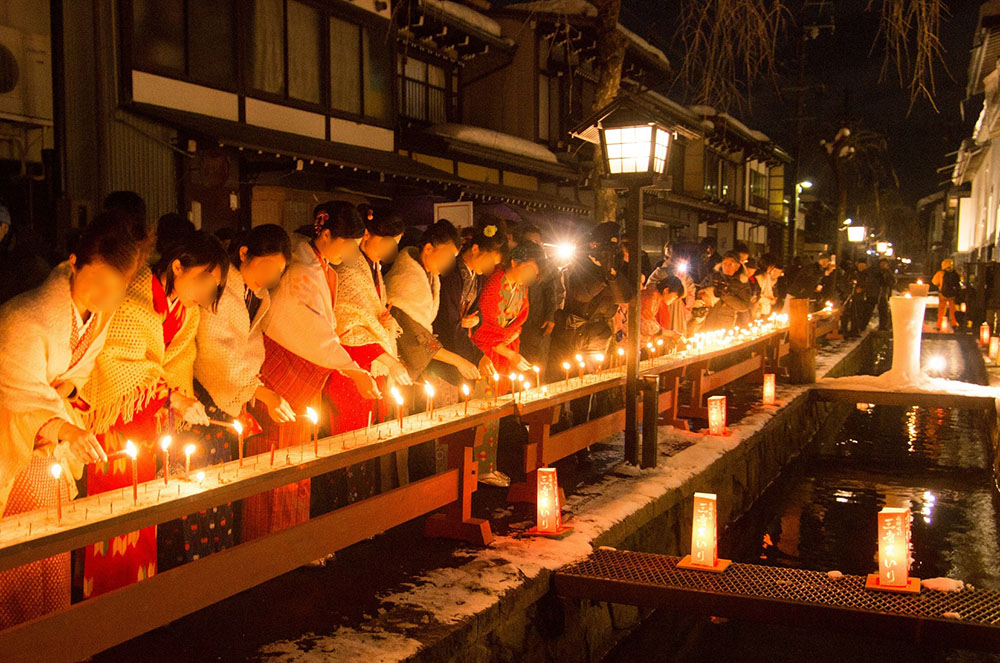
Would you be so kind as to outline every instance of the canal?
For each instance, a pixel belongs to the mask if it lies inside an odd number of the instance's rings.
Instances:
[[[923,578],[945,576],[962,580],[977,587],[1000,589],[1000,501],[992,471],[992,453],[987,437],[987,421],[984,412],[947,408],[854,405],[835,408],[830,424],[797,460],[791,463],[745,516],[728,527],[720,541],[720,555],[744,562],[863,575],[876,568],[876,513],[885,506],[907,506],[912,512],[912,575]],[[855,661],[1000,661],[1000,654],[922,649],[898,641],[858,637],[843,631],[787,628],[732,620],[687,618],[674,612],[657,611],[605,659],[606,663],[633,661],[693,662],[708,661],[746,662],[807,661],[811,663]],[[924,339],[922,362],[942,356],[950,368],[942,376],[975,381],[974,364],[967,368],[958,342]],[[878,353],[872,373],[887,369],[888,350]]]

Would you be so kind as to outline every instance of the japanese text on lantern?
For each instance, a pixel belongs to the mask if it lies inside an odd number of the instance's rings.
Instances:
[[[879,547],[879,583],[884,586],[906,586],[908,582],[908,563],[910,532],[910,513],[908,509],[902,508],[884,508],[878,513]]]
[[[691,557],[691,563],[707,566],[715,566],[717,559],[717,502],[715,494],[695,493],[694,500]]]
[[[555,468],[538,468],[537,473],[537,531],[544,533],[557,533],[561,528],[561,511],[559,498],[557,474]]]

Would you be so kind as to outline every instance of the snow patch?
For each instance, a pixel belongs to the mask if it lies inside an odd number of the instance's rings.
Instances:
[[[949,611],[942,614],[942,617],[948,619],[963,619],[959,612],[953,612]]]
[[[844,574],[838,570],[832,570],[827,572],[826,576],[832,580],[839,580],[843,578]]]
[[[519,137],[484,128],[460,124],[446,123],[430,127],[427,131],[432,134],[479,146],[501,151],[551,163],[558,163],[558,159],[553,152],[541,145]]]
[[[501,26],[498,22],[466,6],[450,0],[422,0],[422,5],[433,8],[456,19],[498,38],[502,36]]]
[[[934,591],[947,592],[958,592],[963,590],[965,585],[963,581],[944,577],[938,577],[925,579],[920,582],[923,588]]]
[[[502,9],[526,12],[596,17],[598,13],[596,6],[585,0],[536,0],[508,5]]]
[[[629,40],[634,45],[654,59],[659,61],[669,66],[669,62],[664,52],[660,49],[654,46],[646,40],[623,26],[619,23],[616,29]]]
[[[367,663],[389,663],[405,659],[416,654],[422,646],[420,642],[400,634],[381,630],[362,632],[352,629],[341,628],[337,631],[334,637],[320,636],[306,634],[299,639],[278,641],[259,649],[260,660],[280,661],[284,663],[318,663],[333,660],[363,660]]]

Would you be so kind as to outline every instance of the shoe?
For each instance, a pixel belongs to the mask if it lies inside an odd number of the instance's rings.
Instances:
[[[330,563],[335,559],[335,553],[330,553],[330,554],[312,561],[305,565],[308,567],[313,568],[322,568],[326,566]]]
[[[488,473],[479,476],[478,481],[486,485],[504,488],[509,487],[511,482],[510,477],[503,473],[495,470],[495,471]]]

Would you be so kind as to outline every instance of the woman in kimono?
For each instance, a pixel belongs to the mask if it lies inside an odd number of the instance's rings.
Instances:
[[[279,225],[268,224],[255,227],[233,241],[229,252],[231,263],[223,293],[215,310],[204,306],[200,311],[194,366],[194,390],[213,422],[239,419],[244,430],[250,432],[255,428],[244,411],[247,404],[255,400],[264,403],[273,420],[283,422],[294,420],[294,412],[285,400],[263,385],[259,377],[264,358],[263,320],[270,306],[269,287],[276,286],[290,259],[291,251],[288,235]],[[232,546],[234,542],[233,506],[226,504],[162,524],[158,530],[159,571],[190,561]],[[192,467],[202,467],[226,462],[238,456],[238,436],[231,425],[193,426],[190,433],[200,441],[192,462]],[[175,452],[179,471],[182,456]]]
[[[524,242],[511,249],[509,265],[504,269],[496,269],[485,285],[480,298],[481,323],[472,336],[472,340],[492,363],[501,376],[499,387],[504,394],[511,387],[508,375],[528,371],[533,367],[519,352],[521,329],[528,315],[528,288],[537,278],[540,271],[545,265],[544,248],[533,242]],[[484,483],[501,487],[509,485],[511,479],[496,468],[498,432],[488,430],[481,445],[473,450],[479,465],[480,480]]]
[[[315,207],[313,224],[293,238],[291,263],[273,294],[264,332],[265,353],[261,379],[264,386],[288,402],[297,416],[295,422],[282,421],[271,414],[263,402],[254,403],[250,409],[264,431],[247,441],[247,451],[252,454],[303,444],[310,440],[313,424],[301,416],[308,406],[320,410],[321,393],[332,373],[338,372],[350,379],[362,398],[368,400],[378,398],[380,394],[372,376],[355,362],[341,344],[337,329],[336,310],[338,279],[334,266],[356,259],[365,228],[355,207],[345,202],[326,202]],[[306,480],[253,496],[242,501],[242,540],[247,541],[308,520],[310,512],[311,481]]]
[[[95,435],[85,427],[81,412],[87,405],[78,397],[104,344],[109,321],[126,293],[126,288],[136,269],[139,249],[121,214],[106,213],[96,218],[82,234],[70,259],[56,267],[39,288],[19,295],[0,308],[0,514],[5,517],[55,505],[57,490],[67,498],[75,497],[76,485],[71,478],[81,478],[84,465],[107,460]],[[69,606],[71,593],[71,564],[68,552],[0,573],[0,630]],[[53,463],[64,467],[60,480],[51,473]]]
[[[199,322],[199,303],[214,308],[222,292],[230,262],[219,240],[204,231],[179,231],[177,235],[158,236],[156,246],[160,258],[150,267],[141,268],[129,286],[125,299],[109,326],[106,345],[98,357],[92,377],[84,390],[84,397],[91,405],[90,420],[110,460],[87,471],[88,496],[126,487],[132,482],[129,460],[123,452],[129,440],[138,447],[137,468],[139,482],[155,479],[161,434],[175,434],[175,416],[190,424],[207,425],[208,421],[203,405],[194,397],[193,384],[195,337]],[[156,527],[150,527],[87,547],[84,566],[84,598],[93,597],[154,575],[157,567]]]

